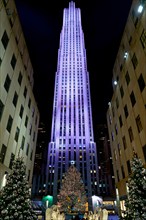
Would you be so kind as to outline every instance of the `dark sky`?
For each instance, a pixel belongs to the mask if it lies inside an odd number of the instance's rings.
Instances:
[[[97,124],[106,122],[106,112],[108,107],[108,103],[111,99],[112,95],[112,70],[127,19],[132,0],[98,0],[92,1],[86,0],[75,0],[75,5],[81,9],[82,26],[84,34],[87,57],[87,68],[89,72],[90,81],[91,97],[94,132],[95,134]],[[34,94],[41,116],[41,120],[45,123],[48,130],[48,136],[50,137],[53,104],[54,86],[55,75],[57,68],[57,63],[60,35],[63,19],[63,9],[69,5],[69,1],[65,0],[55,0],[51,1],[45,0],[38,1],[34,0],[15,0],[20,20],[30,56],[30,57],[34,71]]]

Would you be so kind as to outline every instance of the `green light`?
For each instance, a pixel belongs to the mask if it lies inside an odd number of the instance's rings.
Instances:
[[[48,201],[48,205],[49,207],[53,205],[53,196],[47,195],[48,196],[44,196],[42,199],[42,202],[44,202]]]

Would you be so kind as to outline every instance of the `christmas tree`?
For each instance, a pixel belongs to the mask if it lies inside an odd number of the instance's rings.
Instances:
[[[30,195],[28,183],[26,179],[25,170],[26,172],[26,166],[25,166],[22,158],[16,158],[18,159],[14,160],[11,173],[7,175],[7,181],[5,187],[4,186],[0,192],[0,220],[18,220],[16,219],[23,220],[33,220],[37,219],[37,217],[34,212],[32,208],[32,204],[30,199]]]
[[[86,193],[84,187],[83,180],[82,182],[81,176],[78,170],[76,169],[74,165],[71,165],[68,170],[65,174],[63,179],[62,182],[62,186],[60,192],[58,196],[58,202],[61,208],[60,209],[66,213],[73,212],[84,212],[85,210],[85,204],[87,201]]]
[[[137,157],[137,156],[135,153],[131,161],[131,175],[129,179],[128,180],[128,191],[127,200],[125,201],[125,205],[126,209],[124,219],[129,220],[142,220],[146,219],[146,169],[145,169],[141,159]]]

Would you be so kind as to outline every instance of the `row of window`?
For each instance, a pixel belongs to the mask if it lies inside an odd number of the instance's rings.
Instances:
[[[132,15],[131,13],[132,17],[132,19],[134,23],[135,28],[138,28],[139,22],[141,18],[142,14],[143,13],[138,13],[135,11],[136,9],[135,7],[132,11]],[[143,29],[140,39],[143,49],[144,48],[146,47],[146,30]],[[129,43],[133,40],[131,39]]]
[[[13,121],[13,119],[10,114],[9,116],[6,128],[9,133],[11,132],[12,125]],[[17,126],[15,137],[16,137],[17,135],[17,139],[15,138],[16,141],[18,141],[18,139],[20,130]],[[25,121],[25,127],[27,127],[28,121],[28,116],[26,116]],[[31,135],[32,131],[32,125],[30,125],[29,131],[29,135]],[[35,132],[34,130],[33,137],[33,141],[35,141]]]
[[[5,158],[6,154],[7,148],[3,143],[2,146],[0,154],[0,163],[4,163]],[[15,156],[12,152],[11,155],[11,156],[9,164],[9,168],[12,169],[12,164]],[[27,142],[26,147],[26,155],[28,156],[30,148],[30,146]],[[21,149],[25,148],[24,147],[25,141],[24,135],[22,138]],[[30,155],[30,159],[32,162],[33,151],[32,149]],[[15,136],[16,138],[16,135]]]
[[[143,77],[142,73],[141,73],[138,79],[138,83],[141,94],[143,92],[146,86],[146,84]],[[136,100],[133,90],[130,95],[130,98],[131,102],[133,108],[134,104],[135,106]],[[127,84],[128,86],[130,82],[130,77],[128,72],[127,70],[125,77]],[[128,117],[128,109],[126,104],[124,107],[124,110],[126,118]],[[122,85],[120,88],[120,93],[122,99],[124,96],[124,91]],[[116,101],[116,106],[118,110],[119,107],[119,101],[117,96]],[[113,117],[115,116],[114,107],[112,107],[112,111]]]
[[[129,176],[131,173],[131,171],[130,160],[127,160],[126,163]],[[126,177],[123,165],[121,167],[121,174],[122,174],[121,178],[124,179]],[[143,149],[143,151],[145,158],[145,162],[146,160],[146,145],[144,145],[142,149]],[[117,169],[117,177],[118,183],[120,180],[119,169],[118,171]]]
[[[135,120],[136,122],[137,127],[139,134],[143,129],[143,127],[141,122],[140,115],[138,115]],[[129,136],[131,143],[134,139],[134,137],[131,125],[128,129]],[[120,115],[119,119],[120,127],[123,125],[122,119]],[[116,140],[115,139],[113,130],[111,134],[112,141]],[[115,132],[117,136],[118,133],[118,128],[116,123],[115,128]],[[126,144],[124,140],[124,144],[123,142],[124,146],[125,149]]]
[[[143,50],[146,46],[146,30],[143,29],[142,33],[140,37],[140,41],[143,48]],[[133,55],[131,59],[132,64],[134,69],[136,69],[137,65],[138,65],[138,61],[137,57],[135,53],[133,53]],[[128,75],[126,81],[128,85],[129,82],[129,77]],[[123,66],[121,63],[120,70],[121,72],[123,68]],[[127,55],[125,55],[124,57],[126,60]],[[118,80],[119,76],[118,78],[117,76],[117,82]],[[131,36],[131,40],[132,42],[132,38]]]
[[[10,87],[11,83],[11,80],[8,73],[7,75],[4,83],[4,87],[7,92],[9,92]],[[18,99],[18,95],[16,91],[15,91],[12,103],[14,103],[12,104],[16,107]],[[0,102],[0,118],[1,120],[4,105],[3,104],[1,100]],[[21,85],[22,79],[23,77],[21,72],[20,72],[18,77],[18,81],[19,85]],[[25,99],[27,95],[27,90],[26,86],[25,86],[23,94],[24,96]],[[29,97],[28,104],[29,109],[31,106],[31,100]],[[34,116],[35,110],[36,109],[32,108],[32,117]],[[24,108],[22,105],[21,109],[22,107],[23,109],[19,110],[21,111],[20,116],[21,116]]]

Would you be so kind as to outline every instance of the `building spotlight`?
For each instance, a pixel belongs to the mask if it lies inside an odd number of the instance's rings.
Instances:
[[[138,8],[138,13],[142,13],[143,9],[143,5],[141,3]]]
[[[125,60],[128,56],[128,52],[125,52],[124,55]]]
[[[117,81],[115,79],[114,84],[115,85],[117,85]]]

